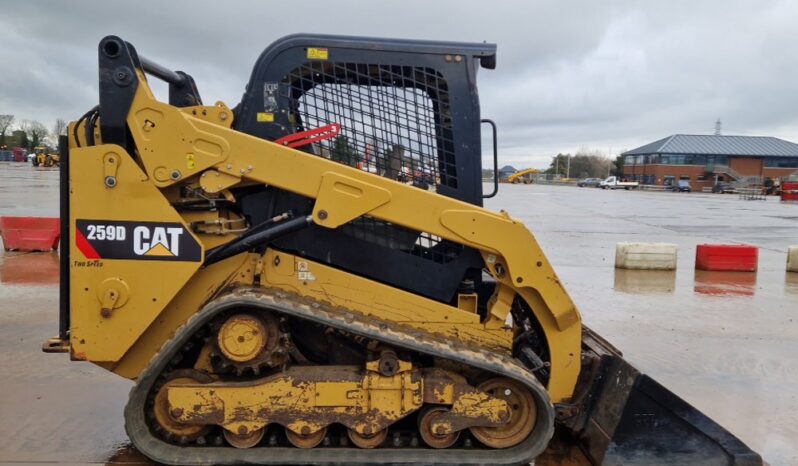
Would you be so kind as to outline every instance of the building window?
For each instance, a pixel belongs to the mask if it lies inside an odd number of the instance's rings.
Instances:
[[[707,176],[708,176],[705,172],[704,174],[698,175],[696,179],[698,181],[706,181],[708,180]]]
[[[681,175],[680,178],[680,180],[690,181],[690,176],[688,175]]]
[[[798,157],[767,157],[764,161],[764,166],[771,168],[798,168]]]
[[[675,178],[674,176],[670,175],[665,175],[663,178],[663,185],[668,186],[673,186]]]

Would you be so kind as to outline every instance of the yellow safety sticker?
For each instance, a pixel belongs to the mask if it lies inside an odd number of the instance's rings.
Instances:
[[[328,60],[328,48],[307,48],[307,58],[309,59]]]
[[[260,112],[258,113],[257,114],[257,122],[273,122],[274,120],[274,114],[272,113]]]
[[[194,169],[196,166],[195,157],[193,153],[188,153],[186,156],[186,165],[188,169]]]

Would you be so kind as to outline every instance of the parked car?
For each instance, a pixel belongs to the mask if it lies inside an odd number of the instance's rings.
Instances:
[[[712,193],[720,193],[724,194],[729,193],[734,193],[735,189],[733,184],[720,182],[715,184],[712,188]]]
[[[600,184],[602,180],[599,178],[585,178],[585,179],[578,181],[577,186],[582,187],[598,187]]]
[[[693,190],[692,189],[689,182],[685,180],[679,180],[671,188],[673,192],[690,192]]]
[[[601,182],[599,186],[603,189],[608,189],[612,190],[617,189],[626,189],[624,190],[636,189],[639,185],[639,183],[635,181],[630,182],[626,181],[621,181],[615,176],[610,176]]]

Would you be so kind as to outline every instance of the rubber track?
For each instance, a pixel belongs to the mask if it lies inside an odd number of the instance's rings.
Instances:
[[[131,390],[128,403],[125,409],[125,428],[135,447],[151,459],[170,465],[254,464],[339,466],[350,465],[389,465],[402,466],[435,465],[445,466],[466,465],[502,466],[527,464],[545,449],[553,434],[554,410],[544,386],[515,358],[468,347],[462,344],[436,338],[427,333],[353,314],[348,310],[294,295],[260,288],[240,288],[210,302],[186,322],[152,359]],[[237,307],[262,308],[325,325],[402,348],[470,365],[498,375],[515,379],[530,389],[535,395],[537,406],[537,424],[531,435],[521,443],[508,449],[482,449],[380,448],[367,450],[347,447],[303,449],[284,447],[257,447],[243,450],[225,446],[177,446],[162,440],[151,433],[145,417],[146,399],[153,385],[170,360],[194,334],[220,312]]]

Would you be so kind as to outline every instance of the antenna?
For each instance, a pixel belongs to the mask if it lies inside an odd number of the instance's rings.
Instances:
[[[714,134],[715,136],[719,136],[723,134],[721,134],[722,127],[722,123],[720,117],[718,117],[715,123],[715,127]]]

